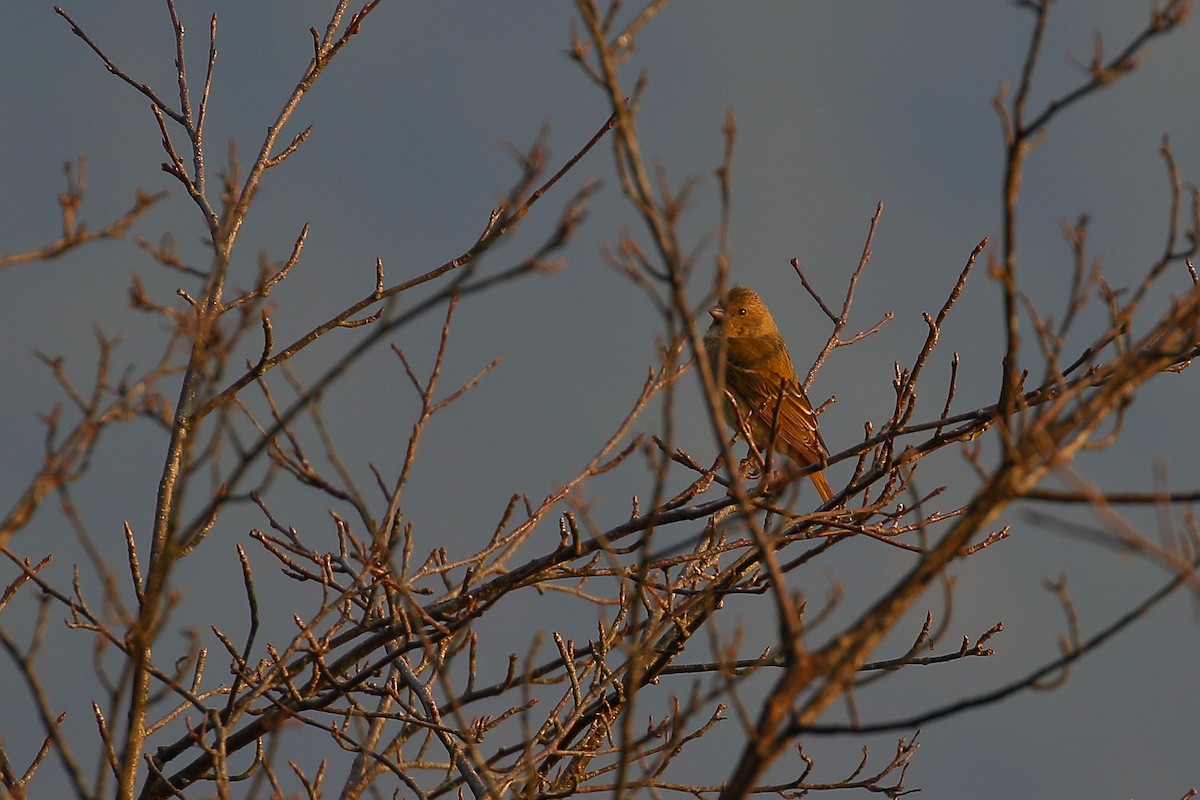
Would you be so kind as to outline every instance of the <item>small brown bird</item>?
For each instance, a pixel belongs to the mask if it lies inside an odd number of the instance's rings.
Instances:
[[[739,432],[739,412],[754,438],[750,444],[760,450],[770,446],[800,466],[825,463],[828,452],[818,430],[817,417],[797,378],[788,350],[768,309],[756,293],[744,287],[734,286],[719,304],[709,309],[713,322],[704,336],[705,349],[715,376],[719,374],[722,338],[724,342],[724,387],[737,403],[737,409],[726,397],[724,411],[727,425]],[[823,501],[829,501],[833,493],[822,471],[809,475]]]

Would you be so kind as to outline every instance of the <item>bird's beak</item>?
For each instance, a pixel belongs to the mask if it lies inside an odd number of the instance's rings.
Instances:
[[[720,305],[716,305],[709,308],[707,312],[711,315],[715,322],[719,323],[723,321],[725,316],[725,311]]]

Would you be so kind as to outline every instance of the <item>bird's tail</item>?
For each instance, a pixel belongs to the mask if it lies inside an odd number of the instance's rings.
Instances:
[[[821,497],[823,502],[828,502],[834,495],[834,494],[822,471],[816,471],[809,476]]]

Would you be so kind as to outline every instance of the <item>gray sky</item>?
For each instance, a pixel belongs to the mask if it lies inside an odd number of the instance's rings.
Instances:
[[[1002,145],[991,98],[1018,75],[1033,16],[1007,3],[693,2],[671,4],[642,33],[626,82],[644,68],[649,77],[641,118],[642,145],[677,184],[693,175],[700,185],[682,230],[692,244],[716,230],[716,185],[725,111],[737,116],[732,237],[733,278],[767,297],[800,369],[811,363],[829,329],[788,265],[796,257],[829,303],[839,303],[877,203],[885,207],[850,327],[866,329],[890,309],[897,317],[880,335],[834,354],[812,387],[815,403],[837,395],[821,426],[833,452],[849,447],[890,412],[892,362],[911,363],[925,335],[922,311],[936,312],[974,245],[986,235],[999,244]],[[469,248],[516,171],[502,145],[527,146],[546,124],[552,165],[572,154],[608,116],[603,98],[566,56],[571,3],[385,3],[306,99],[288,132],[313,124],[311,140],[265,182],[240,244],[235,283],[248,284],[259,250],[283,260],[304,222],[312,225],[302,264],[277,293],[276,337],[284,342],[372,290],[377,256],[393,281],[431,268]],[[566,198],[593,176],[605,182],[562,270],[462,304],[449,352],[445,384],[460,383],[496,356],[506,362],[428,432],[406,510],[424,544],[464,554],[486,539],[513,491],[541,498],[586,463],[624,415],[654,357],[658,320],[638,290],[606,266],[599,255],[626,230],[645,240],[614,179],[610,148],[602,144],[533,213],[516,238],[487,256],[484,269],[507,267],[545,236]],[[1200,781],[1195,734],[1198,643],[1193,603],[1181,595],[1077,666],[1065,686],[925,727],[907,783],[930,797],[1178,797]],[[62,163],[83,154],[91,186],[81,215],[96,226],[129,207],[137,188],[171,194],[131,232],[154,242],[169,232],[183,255],[205,264],[200,218],[178,185],[158,168],[164,156],[146,100],[108,74],[47,3],[26,0],[5,11],[0,81],[0,254],[38,246],[57,237]],[[1020,217],[1022,287],[1045,313],[1059,319],[1071,271],[1059,224],[1089,213],[1091,246],[1116,288],[1134,284],[1164,246],[1169,188],[1158,147],[1167,133],[1185,179],[1200,175],[1195,77],[1200,73],[1200,30],[1194,24],[1151,47],[1139,72],[1062,116],[1029,161]],[[973,638],[1002,619],[995,656],[922,671],[858,697],[864,721],[889,719],[998,686],[1055,656],[1062,615],[1041,580],[1067,574],[1086,636],[1102,628],[1168,577],[1143,561],[1069,539],[1032,523],[1023,504],[1011,512],[1012,538],[954,568],[959,587],[952,629]],[[68,369],[82,381],[92,368],[92,323],[125,336],[124,358],[146,363],[163,323],[127,309],[131,273],[168,304],[181,277],[161,271],[128,239],[0,273],[0,376],[0,508],[16,499],[42,449],[37,415],[62,397],[31,351],[69,355]],[[208,136],[211,168],[234,139],[246,164],[311,55],[310,26],[323,27],[331,1],[183,3],[192,75],[202,74],[208,13],[219,13],[218,60]],[[1192,414],[1198,385],[1194,370],[1158,380],[1136,400],[1121,444],[1078,463],[1083,475],[1113,489],[1149,490],[1158,464],[1176,489],[1194,488],[1200,464]],[[360,482],[399,466],[417,400],[393,356],[381,349],[326,399],[331,425]],[[119,553],[123,520],[146,533],[165,441],[149,426],[137,423],[102,445],[99,470],[76,488],[76,500],[107,552]],[[926,377],[923,420],[936,415],[952,351],[963,356],[956,407],[962,411],[994,400],[999,377],[1000,293],[981,267],[969,283]],[[1061,0],[1053,13],[1032,102],[1037,107],[1079,84],[1097,32],[1114,51],[1145,23],[1151,4],[1140,0]],[[171,96],[173,54],[168,20],[160,2],[60,2],[125,70]],[[214,590],[206,565],[236,577],[232,548],[261,518],[231,514],[185,588],[205,611],[177,616],[176,626],[242,625],[241,600]],[[860,545],[824,564],[846,588],[843,620],[887,588],[911,563],[894,550]],[[57,578],[70,580],[69,530],[46,510],[11,546],[24,556],[58,552]],[[621,519],[646,476],[636,468],[588,488],[602,523]],[[692,381],[681,389],[679,440],[703,460],[715,451]],[[857,739],[805,739],[827,781],[849,772],[857,760]],[[696,755],[696,770],[725,775],[742,743],[732,721]],[[57,697],[79,737],[90,737],[86,658],[80,680]],[[432,318],[395,338],[418,365],[430,365],[440,321]],[[323,498],[288,498],[289,522],[316,531],[329,527]],[[344,331],[294,365],[301,376],[316,374],[356,336]],[[949,449],[923,467],[926,488],[962,476],[966,463]],[[37,749],[26,723],[0,714],[0,738],[20,753]],[[516,615],[493,652],[524,651],[536,630]],[[826,595],[830,572],[798,576],[811,597]],[[50,645],[80,651],[81,635],[56,629]],[[1187,281],[1181,272],[1152,301],[1159,310]],[[539,625],[567,630],[582,621],[566,610]],[[870,738],[874,758],[886,758],[895,736]],[[704,252],[697,297],[712,268],[712,244]],[[54,765],[46,766],[40,796],[53,795]],[[654,433],[661,419],[650,412],[637,429]],[[835,487],[850,475],[845,463],[829,471]],[[750,638],[772,633],[747,614]],[[1091,315],[1077,345],[1098,331]],[[469,503],[444,504],[466,486]],[[916,610],[942,610],[934,595]],[[1153,515],[1129,516],[1153,531]],[[0,680],[17,680],[5,661]]]

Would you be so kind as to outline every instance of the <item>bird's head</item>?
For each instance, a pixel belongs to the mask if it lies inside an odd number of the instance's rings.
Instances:
[[[736,286],[729,289],[725,296],[718,304],[708,310],[714,321],[709,329],[715,331],[724,326],[726,338],[733,339],[745,337],[760,337],[778,333],[777,328],[766,306],[755,292],[742,286]]]

